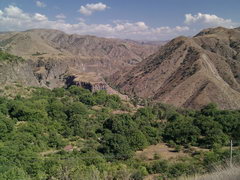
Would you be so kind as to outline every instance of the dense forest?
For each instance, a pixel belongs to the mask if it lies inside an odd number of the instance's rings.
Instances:
[[[172,178],[184,175],[190,175],[194,173],[204,173],[212,170],[212,165],[224,163],[229,156],[228,146],[230,139],[234,139],[234,160],[239,161],[240,150],[238,146],[240,141],[240,110],[219,110],[216,105],[210,104],[199,111],[175,108],[169,105],[144,103],[146,106],[139,106],[137,102],[131,103],[121,100],[117,95],[109,95],[103,91],[93,92],[74,86],[67,88],[58,88],[51,90],[43,88],[32,88],[31,93],[25,96],[19,95],[12,97],[4,95],[0,96],[0,180],[54,179],[80,179],[84,180],[105,179],[131,179],[140,180],[150,174],[158,174],[159,178]],[[135,152],[157,143],[165,143],[169,146],[174,148],[176,152],[183,151],[187,152],[189,156],[172,161],[156,156],[153,161],[145,161],[136,157]],[[192,148],[198,146],[198,151]],[[201,151],[201,149],[208,149],[208,151]]]

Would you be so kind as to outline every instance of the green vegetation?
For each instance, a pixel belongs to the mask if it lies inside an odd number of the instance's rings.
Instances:
[[[12,55],[6,52],[0,50],[0,63],[1,61],[12,62],[21,62],[25,60],[23,58],[18,56]]]
[[[0,97],[0,179],[90,179],[125,179],[129,178],[139,180],[149,174],[157,174],[161,177],[171,178],[194,173],[208,172],[213,163],[222,163],[225,158],[229,156],[228,151],[223,148],[227,144],[229,139],[240,140],[240,111],[218,110],[216,106],[211,104],[199,111],[175,109],[169,106],[158,104],[137,109],[130,108],[128,104],[121,101],[117,95],[109,95],[102,91],[92,93],[89,91],[72,85],[67,89],[59,88],[51,90],[42,88],[35,88],[28,97],[17,96],[14,98]],[[191,145],[211,149],[205,152],[193,151],[187,157],[172,161],[163,160],[161,156],[155,155],[153,161],[147,162],[134,157],[135,152],[148,146],[162,142],[166,142],[175,148],[176,153],[185,150],[190,150]],[[240,154],[240,150],[236,149],[233,153],[236,157]],[[125,113],[113,113],[119,111]]]

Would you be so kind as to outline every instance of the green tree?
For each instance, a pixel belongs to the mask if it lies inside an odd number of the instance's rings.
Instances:
[[[85,138],[87,134],[86,124],[87,120],[84,117],[84,116],[77,114],[74,115],[69,118],[69,127],[72,129],[74,137],[75,136],[80,136]]]
[[[131,134],[130,132],[131,136],[127,137],[127,139],[132,150],[134,151],[139,150],[143,150],[148,144],[148,142],[145,136],[141,131],[137,130],[133,131]]]
[[[11,119],[6,117],[2,114],[0,112],[0,140],[7,136],[12,130],[13,132],[15,122]]]
[[[186,144],[195,144],[197,141],[200,134],[200,132],[199,128],[193,125],[193,120],[190,118],[186,118],[182,119],[178,119],[170,122],[169,121],[166,127],[163,135],[165,140],[168,141],[172,140],[179,144],[185,145]]]
[[[124,160],[129,158],[132,157],[133,153],[133,152],[130,147],[127,140],[123,135],[117,134],[108,133],[104,135],[102,145],[99,149],[99,151],[105,154],[107,158],[111,159],[113,158],[121,160]],[[115,157],[112,157],[113,156]]]

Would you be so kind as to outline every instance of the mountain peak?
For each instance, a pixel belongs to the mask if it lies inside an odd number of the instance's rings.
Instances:
[[[199,36],[203,36],[206,35],[219,33],[224,32],[226,32],[233,29],[229,29],[224,27],[216,27],[214,28],[208,28],[201,31],[196,35],[195,36],[195,37]]]

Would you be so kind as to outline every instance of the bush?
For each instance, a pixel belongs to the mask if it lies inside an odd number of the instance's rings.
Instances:
[[[2,114],[0,112],[0,140],[5,138],[9,133],[13,131],[15,122],[11,119],[6,117]]]
[[[169,177],[176,177],[189,175],[193,173],[191,170],[191,169],[187,163],[177,163],[175,164],[174,164],[169,167],[168,176]]]
[[[146,175],[147,177],[148,173],[146,167],[142,166],[140,166],[136,172],[135,172],[131,175],[131,179],[136,180],[143,180]]]
[[[151,168],[150,171],[151,172],[157,174],[155,173],[159,173],[164,174],[168,172],[169,165],[168,165],[167,161],[163,160],[158,161],[154,162],[154,163]]]
[[[18,56],[12,55],[6,52],[3,52],[1,49],[0,52],[0,61],[15,62],[21,62],[25,61],[23,58]]]

